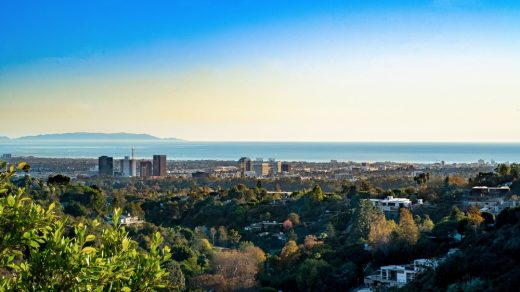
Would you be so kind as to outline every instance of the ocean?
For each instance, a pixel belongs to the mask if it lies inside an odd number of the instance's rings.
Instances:
[[[364,162],[380,162],[387,161],[402,162],[431,163],[443,161],[450,163],[456,162],[461,163],[475,162],[479,160],[502,162],[520,162],[520,144],[516,143],[378,143],[350,142],[346,143],[320,142],[214,142],[140,141],[104,141],[24,140],[0,140],[0,154],[9,153],[15,156],[29,156],[55,158],[95,158],[104,155],[120,158],[131,155],[131,148],[135,147],[135,157],[139,159],[144,158],[148,159],[155,154],[166,154],[169,160],[237,160],[244,155],[253,158],[272,158],[285,161],[302,161],[325,162],[330,160]]]

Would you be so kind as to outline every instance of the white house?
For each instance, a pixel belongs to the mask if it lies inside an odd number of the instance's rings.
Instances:
[[[140,219],[136,216],[131,216],[130,214],[124,215],[122,213],[118,219],[118,224],[123,225],[129,225],[140,224],[144,222],[145,221],[139,220]],[[110,217],[108,217],[108,222],[111,224],[113,224],[113,219],[110,215]]]
[[[383,266],[378,270],[378,274],[367,276],[364,281],[366,285],[372,287],[382,285],[390,287],[401,287],[415,278],[417,274],[425,271],[429,268],[436,268],[438,262],[434,260],[424,259],[415,259],[413,264],[407,265],[395,265]]]
[[[394,198],[393,196],[389,196],[384,199],[370,199],[371,202],[373,206],[377,206],[381,208],[383,212],[397,211],[401,208],[409,208],[413,205],[412,204],[411,200],[404,198]]]

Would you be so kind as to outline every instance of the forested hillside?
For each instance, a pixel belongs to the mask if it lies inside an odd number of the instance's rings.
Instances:
[[[266,192],[260,180],[253,188],[240,184],[227,189],[215,189],[197,186],[195,180],[189,188],[171,188],[159,181],[137,179],[123,182],[102,180],[79,183],[59,174],[44,181],[30,177],[29,165],[8,166],[3,163],[0,179],[0,261],[1,289],[6,290],[38,291],[43,290],[166,290],[170,291],[199,290],[234,291],[238,290],[327,291],[352,290],[363,287],[364,277],[374,273],[383,265],[407,264],[415,259],[439,259],[455,248],[459,250],[441,263],[436,269],[426,271],[401,289],[408,291],[442,290],[459,291],[504,291],[519,286],[518,266],[520,235],[520,208],[507,208],[496,217],[473,206],[463,209],[455,207],[467,188],[480,182],[478,176],[468,183],[452,177],[445,178],[441,184],[428,177],[400,189],[379,190],[364,182],[342,185],[333,191],[323,191],[319,184],[288,195]],[[389,195],[428,201],[393,213],[384,212],[367,199],[384,197]],[[512,181],[514,185],[518,183],[517,165],[498,169],[491,177],[498,182]],[[139,217],[135,224],[126,224],[117,219]],[[518,200],[514,194],[509,194],[510,200]]]

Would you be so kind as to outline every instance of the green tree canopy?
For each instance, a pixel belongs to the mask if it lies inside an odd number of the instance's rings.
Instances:
[[[73,226],[71,232],[65,227],[66,223],[54,213],[54,204],[44,208],[24,195],[24,189],[13,186],[10,181],[16,170],[12,167],[0,173],[0,233],[2,237],[0,244],[0,290],[37,291],[67,291],[116,290],[127,291],[132,290],[149,291],[169,286],[166,271],[160,266],[170,258],[169,248],[158,249],[163,239],[158,232],[154,235],[149,252],[138,251],[136,242],[129,239],[124,227],[118,225],[102,230],[98,236],[91,233],[100,223],[93,221],[90,227],[81,223]],[[120,210],[115,210],[114,223],[120,214]],[[23,169],[25,165],[21,164],[18,168]],[[0,168],[5,169],[5,162]]]

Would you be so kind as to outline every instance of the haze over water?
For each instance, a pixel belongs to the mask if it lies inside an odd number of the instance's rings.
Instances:
[[[266,159],[271,158],[290,161],[314,161],[318,162],[334,160],[343,161],[386,161],[428,163],[439,162],[443,160],[449,163],[456,162],[475,162],[481,158],[487,161],[506,162],[504,161],[516,162],[520,161],[520,144],[516,143],[411,143],[317,142],[212,142],[160,141],[19,141],[0,141],[0,153],[10,153],[14,156],[29,156],[59,158],[95,158],[104,155],[120,158],[131,155],[131,148],[135,147],[136,158],[144,158],[149,159],[155,154],[166,154],[169,160],[236,160],[243,156]]]

